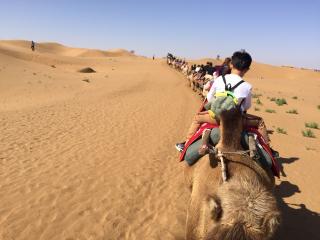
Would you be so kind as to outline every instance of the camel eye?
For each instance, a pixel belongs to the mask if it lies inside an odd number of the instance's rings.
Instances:
[[[220,201],[219,199],[215,197],[211,197],[209,200],[209,207],[211,210],[211,216],[214,221],[218,221],[221,218],[222,214],[222,210],[221,206]]]

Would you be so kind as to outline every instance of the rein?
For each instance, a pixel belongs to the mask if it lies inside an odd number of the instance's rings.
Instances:
[[[222,151],[218,150],[213,147],[209,147],[209,154],[212,153],[217,157],[221,164],[221,171],[223,183],[227,181],[227,168],[225,162],[225,155],[232,154],[232,155],[236,155],[247,156],[250,151],[251,150],[233,151]]]

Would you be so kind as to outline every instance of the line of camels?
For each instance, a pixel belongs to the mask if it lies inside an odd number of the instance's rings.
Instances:
[[[248,154],[244,154],[240,141],[243,128],[241,112],[237,110],[231,110],[221,114],[220,129],[221,136],[219,142],[215,147],[215,151],[204,156],[195,164],[191,166],[186,164],[185,171],[185,178],[187,185],[191,192],[191,196],[187,211],[186,232],[186,240],[265,240],[272,239],[281,222],[281,216],[274,193],[275,181],[273,176],[267,173],[256,161],[252,160]],[[226,170],[227,179],[223,179],[223,174],[221,170],[221,164]],[[221,156],[223,156],[224,161],[221,161]]]

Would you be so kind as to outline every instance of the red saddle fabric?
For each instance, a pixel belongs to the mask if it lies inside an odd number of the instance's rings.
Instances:
[[[252,127],[249,127],[245,129],[247,132],[256,134],[258,140],[260,144],[270,157],[272,161],[272,165],[271,169],[274,175],[278,177],[280,177],[280,168],[275,158],[273,157],[272,152],[270,148],[262,136],[258,131],[257,129]],[[200,126],[200,127],[197,132],[193,135],[185,145],[184,149],[183,150],[180,155],[180,161],[183,161],[184,159],[185,154],[187,150],[190,145],[201,137],[203,132],[206,129],[211,129],[220,127],[216,124],[205,123]]]

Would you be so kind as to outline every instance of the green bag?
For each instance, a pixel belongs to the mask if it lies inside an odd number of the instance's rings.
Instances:
[[[225,91],[216,93],[215,96],[212,101],[209,102],[203,107],[207,110],[211,110],[215,115],[215,119],[219,120],[221,112],[226,110],[230,110],[241,106],[242,102],[239,105],[238,99],[234,96],[233,92],[238,86],[244,82],[243,80],[242,80],[232,87],[231,86],[230,84],[226,84],[226,81],[224,76],[222,76],[225,86]]]

